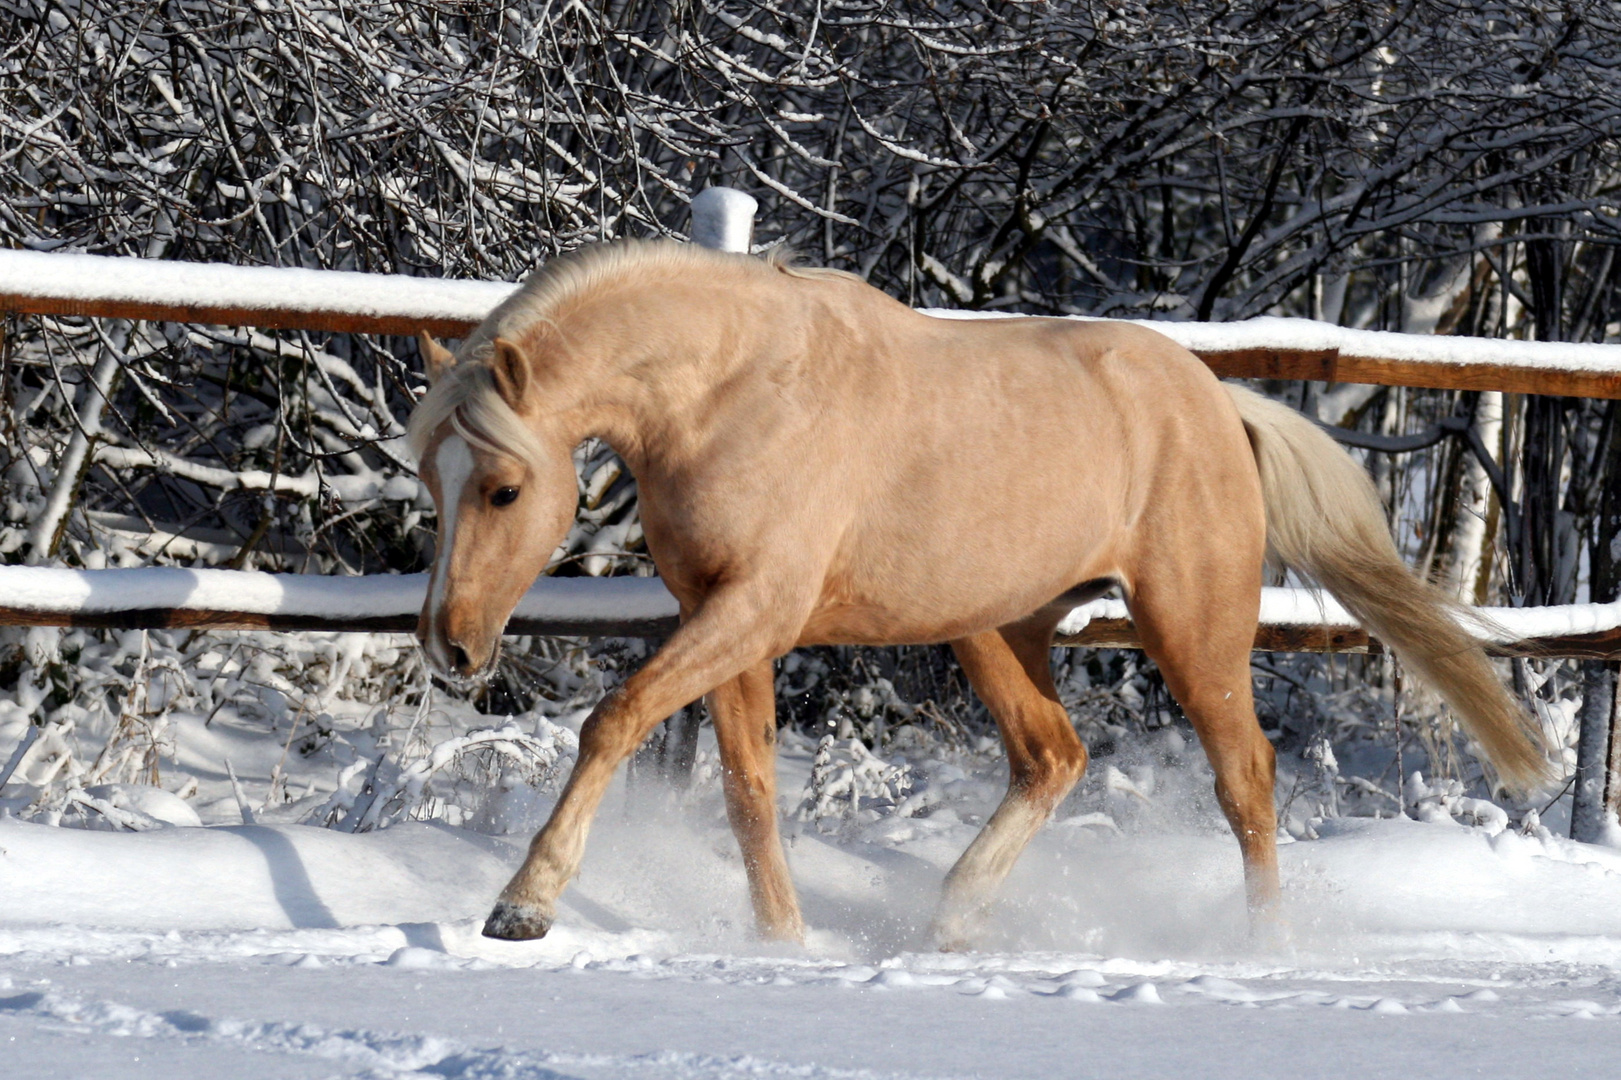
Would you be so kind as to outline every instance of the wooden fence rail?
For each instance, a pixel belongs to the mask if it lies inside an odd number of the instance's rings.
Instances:
[[[166,567],[83,571],[57,568],[0,566],[0,624],[129,629],[201,629],[405,633],[413,631],[428,587],[428,574],[345,577]],[[677,603],[658,578],[541,578],[521,600],[506,628],[509,634],[663,638],[677,626]],[[1621,659],[1621,604],[1523,609],[1481,609],[1480,614],[1495,627],[1486,646],[1496,656]],[[1314,589],[1265,589],[1255,650],[1273,652],[1380,653],[1384,647],[1356,624],[1333,599]],[[1076,608],[1060,625],[1055,644],[1080,647],[1140,648],[1140,641],[1120,600],[1101,600]]]
[[[338,271],[226,266],[120,257],[0,250],[0,311],[414,336],[420,328],[442,337],[461,338],[517,286],[506,283],[458,281]],[[1236,323],[1144,322],[1198,354],[1218,375],[1612,398],[1621,398],[1621,346],[1436,337],[1347,329],[1303,319],[1259,318]],[[929,314],[954,318],[1018,316],[937,310]]]
[[[278,574],[259,571],[165,567],[95,570],[0,565],[0,625],[66,626],[129,629],[207,629],[401,633],[414,631],[427,591],[428,574],[345,576]],[[519,603],[508,625],[508,633],[582,636],[664,637],[678,626],[678,605],[659,578],[548,578],[539,579]]]
[[[1352,653],[1384,654],[1385,645],[1360,627],[1301,623],[1263,623],[1258,626],[1253,652]],[[1621,627],[1586,633],[1565,633],[1485,642],[1486,653],[1498,657],[1621,660]],[[1095,618],[1080,632],[1056,635],[1054,644],[1072,647],[1141,649],[1141,641],[1129,618]],[[1543,613],[1557,609],[1521,609],[1530,613]]]

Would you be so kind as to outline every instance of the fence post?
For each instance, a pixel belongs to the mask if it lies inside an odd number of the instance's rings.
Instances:
[[[702,246],[723,251],[749,253],[752,246],[753,219],[758,207],[757,201],[745,193],[729,187],[709,187],[698,193],[691,202],[691,240]]]

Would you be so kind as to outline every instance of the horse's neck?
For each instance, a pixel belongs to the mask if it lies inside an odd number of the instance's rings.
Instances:
[[[569,403],[568,436],[575,439],[603,438],[640,474],[662,466],[702,435],[705,407],[715,386],[735,376],[737,364],[760,351],[755,337],[773,331],[740,319],[727,307],[731,295],[721,289],[683,289],[680,302],[640,294],[620,295],[580,308],[562,329],[572,340],[566,372],[557,388]]]

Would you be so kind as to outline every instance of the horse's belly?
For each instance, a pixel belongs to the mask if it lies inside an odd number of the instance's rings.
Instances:
[[[994,618],[919,619],[915,614],[881,610],[860,606],[840,606],[818,610],[806,624],[796,644],[801,647],[815,645],[868,645],[877,646],[939,643],[965,637],[1001,624]]]
[[[858,605],[840,605],[817,610],[806,624],[796,645],[890,645],[929,644],[954,640],[1019,621],[1053,599],[1049,596],[1046,600],[981,609],[977,611],[897,610]]]
[[[926,578],[891,580],[852,588],[849,582],[832,581],[803,628],[798,645],[839,644],[888,645],[933,643],[953,640],[1019,621],[1045,606],[1078,582],[1107,574],[1089,574],[1083,571],[1046,569],[1045,574],[1032,568],[1019,580],[996,580],[1001,575],[967,576],[931,574]]]

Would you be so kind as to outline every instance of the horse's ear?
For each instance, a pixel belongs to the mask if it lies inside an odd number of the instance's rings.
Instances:
[[[530,383],[530,373],[527,359],[517,345],[505,338],[496,337],[489,365],[498,391],[505,402],[516,412],[525,413]]]
[[[455,355],[437,342],[425,331],[419,331],[418,338],[419,350],[424,362],[430,384],[434,383],[456,363]]]

